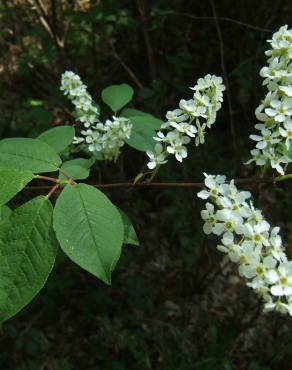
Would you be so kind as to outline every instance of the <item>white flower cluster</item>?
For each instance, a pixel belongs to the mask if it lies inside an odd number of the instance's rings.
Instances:
[[[255,208],[250,199],[251,195],[248,191],[238,191],[233,180],[229,183],[225,182],[225,176],[205,175],[205,184],[207,189],[199,192],[198,197],[208,200],[205,210],[201,211],[201,215],[204,222],[204,231],[207,235],[212,233],[221,237],[221,244],[217,246],[218,250],[227,254],[230,260],[238,264],[239,274],[247,280],[247,285],[255,290],[265,303],[264,307],[266,311],[274,310],[292,315],[292,262],[287,259],[279,232],[279,227],[272,228],[264,218],[261,211]]]
[[[251,150],[252,157],[247,163],[255,162],[259,166],[271,165],[271,167],[275,169],[282,175],[284,175],[284,170],[283,166],[292,161],[285,153],[290,148],[292,137],[292,122],[291,118],[292,114],[292,30],[288,30],[286,25],[280,28],[278,32],[274,33],[272,39],[268,41],[272,48],[264,53],[269,57],[268,62],[268,66],[261,68],[260,75],[264,78],[263,85],[267,86],[268,92],[264,99],[255,112],[257,119],[261,122],[254,126],[261,133],[258,135],[251,135],[250,138],[257,142],[255,149]]]
[[[167,162],[167,158],[169,154],[173,154],[178,161],[182,162],[182,160],[188,156],[186,145],[194,138],[196,146],[205,142],[205,129],[210,127],[215,122],[216,116],[216,112],[221,108],[221,104],[223,100],[223,92],[226,88],[222,83],[222,78],[207,74],[204,78],[198,79],[197,84],[191,88],[194,92],[193,98],[189,100],[182,99],[179,103],[179,108],[172,111],[168,111],[166,115],[167,121],[160,128],[166,130],[166,132],[159,131],[154,139],[158,142],[155,146],[154,152],[148,151],[147,154],[149,158],[148,167],[152,169],[159,165]]]
[[[62,76],[60,89],[67,95],[74,105],[77,111],[75,111],[77,118],[83,125],[85,129],[80,131],[82,136],[74,137],[73,144],[79,144],[83,143],[87,144],[88,150],[92,152],[101,152],[106,160],[116,160],[120,153],[120,149],[124,144],[126,139],[130,138],[132,125],[127,118],[113,116],[112,120],[108,120],[104,123],[100,122],[99,117],[99,110],[92,98],[87,91],[87,86],[83,84],[79,76],[71,71],[66,71]]]

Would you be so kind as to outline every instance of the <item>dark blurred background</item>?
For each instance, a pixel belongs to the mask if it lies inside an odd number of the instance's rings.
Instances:
[[[131,217],[141,241],[141,247],[126,246],[113,278],[113,287],[108,287],[68,261],[61,253],[47,285],[34,301],[18,315],[3,325],[0,334],[0,370],[130,370],[134,369],[185,370],[197,369],[210,370],[249,370],[292,369],[292,319],[278,314],[262,314],[260,302],[238,277],[235,267],[227,262],[215,248],[217,240],[203,235],[200,214],[203,203],[196,199],[195,191],[186,189],[177,190],[132,189],[108,191],[107,195]],[[0,137],[15,136],[35,136],[44,130],[56,125],[75,122],[70,113],[72,107],[59,91],[60,77],[63,71],[71,69],[80,75],[97,101],[103,88],[110,84],[126,82],[136,90],[132,106],[163,118],[168,109],[174,109],[182,97],[191,97],[189,86],[193,86],[198,78],[208,73],[221,75],[228,89],[216,123],[207,134],[205,145],[193,148],[182,166],[174,160],[163,166],[158,177],[158,181],[202,181],[202,172],[226,174],[229,178],[254,176],[256,168],[242,165],[248,158],[252,144],[248,137],[256,123],[254,111],[266,92],[258,72],[265,63],[266,40],[282,25],[292,23],[292,0],[208,0],[204,1],[176,0],[75,0],[0,0]],[[291,185],[284,183],[279,186],[251,186],[257,206],[262,208],[270,222],[280,226],[291,258],[292,222]],[[89,181],[114,182],[133,178],[145,164],[145,154],[125,147],[117,164],[98,162]],[[25,201],[33,195],[25,189],[12,206]]]

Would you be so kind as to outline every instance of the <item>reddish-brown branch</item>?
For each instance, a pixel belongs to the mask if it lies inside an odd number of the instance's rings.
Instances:
[[[59,183],[59,179],[46,176],[41,175],[37,175],[36,174],[35,179],[41,179],[57,183]]]
[[[124,188],[202,188],[205,186],[203,182],[144,182],[140,183],[124,182],[119,183],[115,183],[101,184],[89,183],[90,185],[101,189]],[[248,178],[246,179],[236,179],[235,182],[237,184],[243,184],[241,185],[248,184],[269,183],[273,183],[275,179],[271,178]],[[48,186],[29,186],[24,189],[31,190],[46,190],[52,188]]]
[[[49,199],[53,193],[57,190],[58,190],[59,186],[59,184],[57,184],[53,186],[49,192],[46,197]]]

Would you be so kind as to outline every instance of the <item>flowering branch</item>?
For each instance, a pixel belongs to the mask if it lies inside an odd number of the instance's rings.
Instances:
[[[292,261],[288,260],[279,234],[280,228],[271,226],[265,219],[261,211],[255,208],[252,201],[250,192],[238,190],[233,180],[228,184],[224,176],[205,175],[205,183],[206,189],[199,192],[198,197],[207,201],[205,210],[201,211],[201,216],[204,221],[203,231],[207,234],[214,234],[221,237],[221,242],[216,248],[227,255],[231,261],[238,264],[239,275],[247,280],[246,285],[252,288],[264,302],[264,307],[266,311],[274,310],[292,315]]]
[[[72,102],[75,107],[75,114],[77,118],[83,125],[86,130],[81,130],[81,136],[74,137],[73,144],[85,144],[90,152],[94,153],[101,152],[106,160],[116,160],[120,153],[120,148],[125,144],[125,140],[130,138],[132,126],[128,118],[112,116],[112,120],[107,119],[104,123],[99,120],[100,113],[97,105],[93,100],[91,96],[87,91],[87,87],[81,80],[79,76],[71,71],[66,71],[62,76],[60,89]]]
[[[264,53],[269,57],[267,66],[263,67],[259,74],[264,78],[263,85],[266,85],[268,92],[264,99],[255,111],[256,118],[261,122],[254,126],[261,133],[257,135],[250,135],[250,138],[256,142],[255,149],[251,150],[252,157],[247,163],[255,162],[259,166],[266,168],[270,166],[283,176],[285,171],[283,165],[287,168],[287,164],[292,162],[291,153],[292,127],[292,76],[291,72],[292,64],[292,30],[288,30],[287,25],[280,28],[278,32],[274,33],[272,39],[268,41],[272,48]]]
[[[161,129],[153,139],[158,142],[155,146],[154,151],[147,151],[149,161],[147,165],[149,169],[154,169],[158,166],[167,162],[167,158],[172,154],[181,163],[188,154],[186,144],[190,143],[193,138],[196,146],[205,143],[205,130],[213,125],[216,119],[217,111],[221,108],[221,104],[223,100],[223,91],[226,89],[222,82],[222,78],[217,76],[208,74],[203,78],[198,78],[196,86],[189,88],[194,91],[193,98],[188,100],[181,99],[179,103],[179,108],[167,112],[166,117],[166,122],[161,125]]]

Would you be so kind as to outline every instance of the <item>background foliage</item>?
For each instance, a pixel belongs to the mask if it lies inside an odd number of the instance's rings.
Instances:
[[[244,286],[233,269],[215,249],[216,241],[204,236],[199,215],[201,204],[192,190],[114,189],[107,193],[118,206],[129,214],[135,225],[141,241],[141,247],[126,247],[113,278],[113,285],[108,287],[68,262],[61,253],[48,284],[29,307],[16,317],[3,325],[0,335],[0,368],[10,370],[89,370],[160,369],[164,370],[215,369],[232,369],[265,370],[291,367],[292,350],[291,319],[274,314],[262,315],[259,303],[248,288]],[[292,7],[290,0],[272,1],[228,0],[197,2],[186,0],[118,0],[49,0],[3,0],[0,4],[0,137],[19,136],[35,137],[45,129],[61,124],[74,123],[70,105],[59,91],[60,75],[67,68],[80,74],[96,101],[102,89],[111,84],[128,83],[134,87],[135,95],[133,106],[163,118],[167,109],[174,109],[180,98],[190,96],[188,86],[207,73],[222,75],[228,88],[224,105],[212,130],[208,132],[207,143],[194,150],[182,166],[174,160],[163,166],[158,178],[168,181],[202,181],[202,172],[223,173],[231,177],[247,177],[253,175],[255,169],[243,165],[251,145],[248,138],[255,123],[254,111],[264,93],[258,73],[265,60],[265,42],[278,27],[291,21]],[[275,188],[270,186],[252,187],[258,206],[263,209],[268,220],[280,226],[291,258],[292,219],[291,186],[287,183]],[[111,182],[132,179],[145,165],[145,155],[127,148],[116,164],[96,162],[94,174],[88,182]],[[24,190],[11,207],[26,202],[29,190]]]

